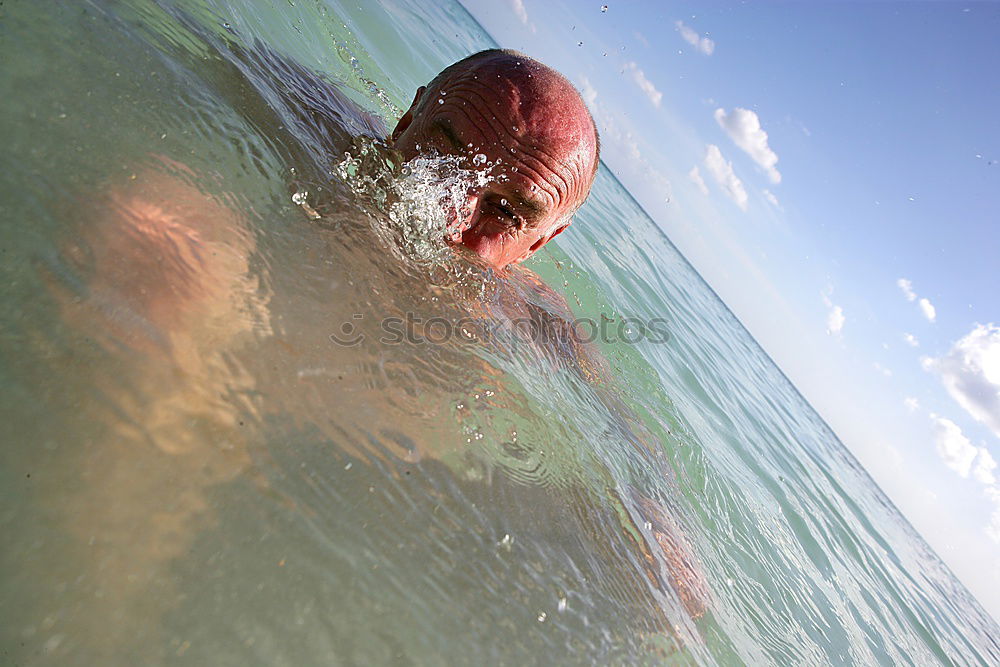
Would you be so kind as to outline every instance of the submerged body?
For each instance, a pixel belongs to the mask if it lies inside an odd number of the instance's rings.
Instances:
[[[409,100],[424,71],[493,43],[456,2],[339,2],[128,0],[112,3],[56,1],[3,4],[0,135],[5,136],[0,317],[1,457],[0,646],[9,662],[28,665],[244,664],[998,664],[1000,630],[908,524],[662,232],[683,219],[650,220],[624,186],[603,168],[576,224],[526,266],[567,297],[576,313],[615,326],[624,318],[667,318],[669,341],[600,346],[624,397],[654,437],[638,446],[595,386],[559,354],[506,336],[440,341],[444,321],[510,322],[496,298],[502,282],[521,306],[545,299],[441,246],[408,247],[375,191],[358,193],[345,157],[321,151],[333,133],[385,137],[352,112],[326,117],[339,102],[291,62],[330,73],[360,105],[396,118],[385,99]],[[710,608],[694,622],[673,589],[658,535],[682,535],[711,588]],[[144,237],[123,233],[123,217],[139,228],[166,215],[197,232],[208,252],[134,253],[112,283],[113,263]],[[213,257],[219,243],[242,251],[226,258],[222,290],[186,283],[187,311],[154,276]],[[409,315],[415,336],[395,342],[379,322]],[[350,348],[330,340],[347,323],[366,338]],[[642,498],[665,510],[660,522]],[[272,59],[258,42],[290,57]]]
[[[122,347],[138,364],[131,374],[133,423],[116,427],[112,441],[147,441],[155,450],[111,447],[100,460],[117,459],[114,467],[93,473],[99,495],[84,487],[73,500],[95,508],[73,529],[81,540],[104,534],[102,556],[89,567],[103,590],[103,605],[76,619],[73,632],[101,638],[88,649],[113,657],[132,644],[129,617],[146,604],[150,581],[189,549],[200,532],[216,523],[207,496],[210,488],[242,478],[266,490],[272,484],[254,468],[252,431],[239,418],[231,397],[269,391],[266,372],[226,372],[249,342],[265,340],[298,365],[302,388],[332,380],[328,368],[350,369],[365,357],[351,346],[326,345],[317,351],[315,326],[274,327],[276,305],[251,268],[257,242],[247,219],[201,190],[196,172],[170,158],[154,156],[151,168],[133,174],[83,206],[82,238],[68,242],[63,252],[77,268],[90,267],[83,300],[55,273],[48,278],[68,323],[110,347]],[[635,434],[642,426],[616,395],[615,384],[602,357],[578,338],[567,301],[526,268],[489,261],[497,258],[487,222],[466,227],[479,233],[465,245],[472,252],[466,280],[430,289],[442,299],[437,311],[454,320],[458,314],[482,323],[484,333],[504,322],[513,337],[500,342],[502,352],[521,355],[541,373],[559,368],[581,378],[607,408],[613,429],[636,449],[651,447]],[[378,353],[385,383],[352,386],[354,373],[338,372],[336,394],[316,390],[326,409],[338,413],[339,455],[370,461],[396,458],[425,466],[436,460],[460,475],[469,461],[438,425],[418,441],[405,436],[392,454],[364,443],[367,428],[385,434],[427,431],[427,421],[469,419],[428,406],[402,415],[385,402],[385,391],[407,392],[415,370],[438,377],[472,361],[474,367],[460,370],[465,382],[490,383],[503,371],[482,361],[462,360],[450,340],[428,362],[440,368],[406,368],[391,348]],[[324,142],[312,150],[335,157],[356,146],[358,129],[370,136],[380,134],[380,121],[356,108],[334,86],[268,52],[238,51],[220,63],[222,90],[262,131],[286,134],[288,122],[241,77],[280,77],[284,92],[282,111],[294,113],[294,133]],[[704,613],[706,591],[686,539],[666,508],[633,489],[608,489],[615,507],[590,540],[609,530],[624,534],[636,552],[615,566],[644,616],[639,635],[670,628],[646,587],[673,592],[694,617]],[[415,267],[388,267],[361,205],[354,211],[335,187],[299,203],[298,225],[313,227],[324,262],[342,262],[349,271],[364,271],[371,294],[395,293],[393,306],[428,298],[426,288],[412,290],[397,281],[413,279]],[[155,465],[177,482],[154,517],[147,514],[137,496],[165,493],[158,475],[128,479],[117,472]],[[120,378],[98,373],[94,384],[121,403]],[[86,627],[118,617],[121,632],[97,632]],[[531,229],[545,229],[569,210],[564,205]],[[309,424],[309,412],[292,400],[283,407]],[[105,578],[122,570],[147,573],[138,579]],[[223,447],[204,446],[203,425]],[[299,179],[289,184],[290,191],[319,185]],[[341,322],[352,322],[351,304],[343,304]],[[574,492],[570,507],[586,499],[589,492]],[[489,348],[499,341],[484,336],[478,343]],[[146,630],[157,620],[138,615]],[[158,451],[170,464],[153,464]],[[486,203],[479,202],[477,213],[486,218]],[[356,435],[341,429],[355,421]],[[323,320],[335,331],[337,318]],[[343,512],[336,504],[323,512]],[[341,237],[330,244],[330,230]]]

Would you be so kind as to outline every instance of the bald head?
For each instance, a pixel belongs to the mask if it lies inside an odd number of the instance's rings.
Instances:
[[[562,74],[538,61],[516,51],[507,49],[490,49],[475,53],[447,67],[426,86],[430,93],[421,100],[421,105],[435,103],[434,92],[452,80],[466,76],[482,77],[488,82],[493,78],[508,83],[507,98],[525,106],[523,111],[533,117],[541,116],[541,122],[534,123],[542,139],[554,139],[549,126],[568,127],[578,131],[571,139],[581,146],[592,146],[592,176],[597,172],[600,154],[600,140],[596,125],[579,92]],[[586,128],[576,126],[586,117]],[[498,91],[498,100],[503,99],[503,91]]]
[[[599,162],[599,143],[596,127],[579,93],[562,75],[532,58],[510,51],[491,50],[477,53],[446,68],[425,87],[419,89],[413,103],[392,134],[395,145],[407,159],[430,150],[467,159],[469,168],[485,169],[484,160],[473,158],[483,154],[494,178],[483,190],[470,193],[471,218],[457,222],[461,243],[498,268],[525,259],[568,225],[572,215],[587,197]]]

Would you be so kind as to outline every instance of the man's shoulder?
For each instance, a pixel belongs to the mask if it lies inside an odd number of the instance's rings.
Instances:
[[[573,313],[568,301],[565,296],[555,290],[536,273],[524,267],[519,266],[516,270],[516,279],[525,293],[525,298],[535,305],[543,308],[552,316],[557,317],[568,322],[573,319]]]
[[[537,274],[523,267],[518,267],[516,275],[512,277],[516,283],[518,309],[534,323],[537,343],[543,348],[546,354],[574,367],[591,366],[585,360],[591,356],[586,340],[578,328],[575,314],[565,296],[551,287]]]

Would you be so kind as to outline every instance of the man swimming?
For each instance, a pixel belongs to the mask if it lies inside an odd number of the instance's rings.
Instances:
[[[116,419],[115,460],[134,462],[119,469],[152,471],[143,476],[112,476],[113,470],[96,472],[109,496],[75,528],[84,542],[93,534],[116,535],[106,553],[115,557],[114,571],[140,562],[151,572],[183,554],[198,531],[212,521],[205,489],[254,473],[251,457],[240,440],[248,430],[228,402],[260,391],[254,373],[232,374],[227,352],[249,337],[268,337],[268,291],[250,265],[259,243],[244,216],[196,187],[205,176],[163,157],[156,166],[107,191],[87,212],[79,259],[90,266],[86,298],[66,300],[66,315],[124,348],[143,352],[134,356],[142,377],[135,392],[116,377],[108,377],[106,393],[134,419]],[[490,50],[454,63],[420,90],[386,142],[407,161],[429,153],[457,157],[469,171],[488,172],[490,177],[468,191],[465,209],[445,229],[450,243],[493,269],[503,295],[499,309],[510,318],[526,316],[539,325],[544,354],[591,382],[625,439],[641,446],[640,422],[617,397],[603,358],[574,334],[571,311],[563,297],[520,264],[567,227],[592,188],[598,165],[598,135],[581,97],[561,75],[534,60],[512,52]],[[227,86],[230,99],[264,136],[284,138],[292,132],[296,141],[274,141],[288,151],[285,164],[302,165],[311,157],[294,153],[298,144],[313,146],[315,154],[338,156],[358,134],[386,139],[380,121],[355,109],[336,88],[292,63],[265,52],[242,53],[219,63],[218,86]],[[611,489],[598,502],[614,504],[616,517],[643,557],[641,574],[623,564],[623,578],[641,583],[647,576],[660,591],[672,587],[692,616],[701,615],[706,604],[700,576],[681,530],[670,513],[634,489]],[[378,430],[386,419],[377,400],[365,401],[371,378],[360,377],[356,387],[340,381],[328,408],[349,412],[350,421]],[[354,351],[321,347],[283,322],[273,337],[294,361],[318,348],[324,366],[359,363]],[[346,224],[336,236],[339,249],[381,257],[384,252],[361,225]],[[107,582],[109,608],[126,608],[145,594],[142,584],[118,577]],[[246,84],[262,71],[288,84],[287,98],[265,97]],[[162,487],[170,490],[151,495],[182,498],[150,519],[144,504],[130,500]],[[327,395],[308,391],[311,375],[296,378],[306,390],[293,394],[298,401]],[[155,458],[145,449],[127,446],[143,437],[168,457]],[[337,301],[329,282],[321,286],[323,309]],[[192,424],[207,425],[219,447],[209,446]],[[419,442],[419,457],[436,458],[435,442]],[[383,357],[378,369],[397,390]],[[298,289],[292,300],[313,298]]]
[[[469,193],[468,217],[454,222],[452,230],[464,245],[491,266],[499,270],[523,261],[568,227],[574,214],[589,194],[599,163],[599,141],[596,126],[578,92],[562,75],[535,60],[512,51],[488,50],[470,56],[441,71],[428,85],[419,88],[410,107],[392,131],[392,144],[407,161],[428,150],[461,157],[467,169],[490,170],[491,182]]]

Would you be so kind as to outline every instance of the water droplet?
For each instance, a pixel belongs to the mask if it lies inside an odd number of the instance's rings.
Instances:
[[[503,206],[507,206],[509,201],[504,198],[501,198],[500,203]]]
[[[344,467],[345,470],[349,470],[352,468],[353,464],[354,463],[348,462]]]
[[[568,603],[566,597],[559,597],[557,608],[559,612],[563,612],[567,609]]]
[[[441,105],[445,104],[444,103],[443,97],[438,99],[438,104]]]
[[[545,612],[540,612],[537,618],[538,622],[542,623],[546,621],[547,615]]]
[[[487,158],[484,154],[480,153],[473,157],[472,162],[474,166],[480,166],[486,163]]]
[[[307,202],[308,191],[297,191],[292,195],[291,199],[293,203],[300,206]]]
[[[508,550],[510,550],[512,543],[512,538],[509,534],[505,534],[499,543],[499,546],[503,547]]]

